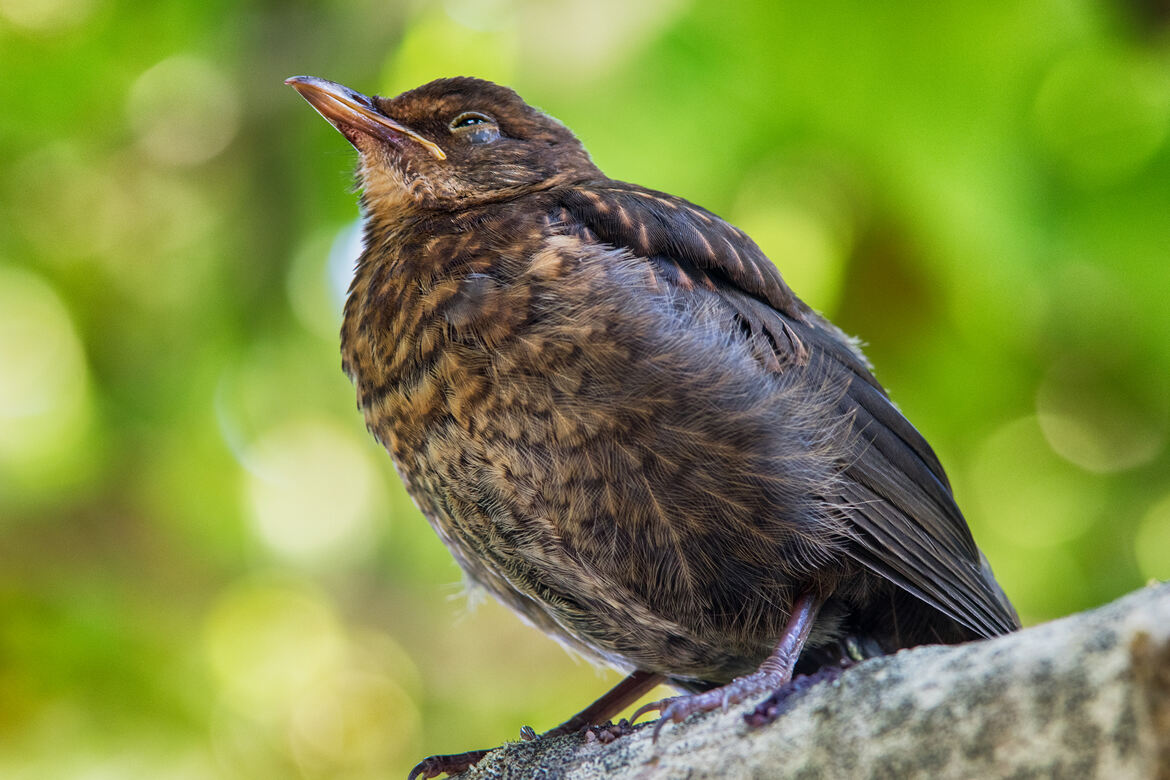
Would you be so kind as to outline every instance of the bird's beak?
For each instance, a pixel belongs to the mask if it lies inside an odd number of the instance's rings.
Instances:
[[[286,79],[285,83],[293,87],[327,120],[332,124],[356,147],[354,131],[376,138],[392,142],[407,138],[419,144],[438,160],[446,160],[446,155],[438,145],[383,114],[375,105],[371,98],[334,82],[309,76],[297,76]]]

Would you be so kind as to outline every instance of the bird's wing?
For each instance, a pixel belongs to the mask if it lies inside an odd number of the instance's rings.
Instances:
[[[857,542],[850,551],[858,562],[905,589],[979,635],[993,636],[1017,629],[1019,620],[989,571],[952,496],[943,468],[927,442],[895,407],[870,372],[868,363],[850,339],[800,301],[785,283],[774,265],[746,234],[711,213],[684,200],[615,181],[609,184],[565,189],[558,199],[564,229],[578,232],[585,238],[625,249],[652,262],[661,276],[683,291],[700,287],[727,292],[743,327],[764,335],[772,347],[775,370],[807,363],[814,356],[832,372],[848,378],[848,389],[839,402],[840,414],[853,421],[855,449],[844,466],[844,494],[838,498],[854,507],[851,517]]]

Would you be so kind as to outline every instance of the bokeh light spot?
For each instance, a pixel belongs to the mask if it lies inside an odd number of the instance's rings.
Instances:
[[[201,164],[218,155],[237,133],[239,122],[239,101],[235,86],[211,63],[191,55],[179,55],[160,62],[142,74],[131,88],[127,108],[130,123],[137,135],[139,145],[147,155],[159,163],[183,166]]]
[[[26,271],[0,266],[0,468],[29,478],[42,468],[51,468],[55,460],[68,454],[79,446],[90,417],[88,374],[83,349],[68,311],[56,293],[45,281]]]
[[[357,220],[348,224],[339,231],[326,230],[317,232],[304,242],[293,259],[287,279],[287,288],[291,304],[302,324],[311,331],[332,342],[336,339],[341,323],[344,302],[356,262],[361,252],[361,221]]]
[[[238,776],[254,776],[274,759],[273,751],[290,750],[306,777],[378,777],[388,764],[406,764],[419,749],[420,715],[413,697],[419,686],[418,670],[406,652],[386,634],[370,631],[349,632],[323,594],[303,580],[263,578],[242,582],[223,593],[208,615],[205,632],[206,653],[219,689],[220,703],[212,724],[212,743],[221,764]]]
[[[1002,538],[1022,547],[1051,548],[1073,539],[1085,532],[1096,521],[1105,504],[1104,490],[1100,481],[1057,456],[1047,444],[1036,416],[1029,416],[1006,424],[987,437],[978,448],[969,471],[969,484],[973,493],[971,517],[973,521],[990,528]]]
[[[753,237],[765,252],[779,267],[785,279],[805,301],[819,311],[832,310],[839,296],[842,279],[843,261],[842,247],[828,225],[811,212],[793,204],[770,206],[761,203],[761,208],[737,212],[736,223]]]
[[[1135,538],[1134,547],[1139,568],[1144,577],[1165,581],[1170,580],[1170,494],[1167,494],[1148,511],[1141,521]]]
[[[114,203],[118,195],[113,177],[87,153],[72,142],[56,142],[39,148],[13,164],[3,183],[7,204],[11,204],[15,218],[12,222],[43,258],[69,261],[92,256],[95,243],[100,245],[111,231],[121,229],[118,220],[123,215]]]
[[[548,82],[583,81],[613,70],[638,53],[650,40],[672,21],[686,5],[685,0],[642,0],[638,2],[623,0],[593,0],[589,3],[570,0],[545,0],[544,2],[526,3],[518,22],[523,57],[532,63],[526,70]]]
[[[207,250],[222,216],[202,190],[174,171],[142,166],[137,154],[96,160],[86,148],[70,143],[53,143],[20,158],[2,185],[15,215],[13,223],[41,257],[62,269],[82,265],[93,267],[123,291],[148,307],[174,312],[174,306],[187,304],[203,292],[202,283],[222,254]]]
[[[341,627],[330,605],[321,594],[302,581],[259,581],[244,582],[224,592],[210,612],[205,631],[205,648],[215,677],[228,700],[238,711],[263,719],[284,712],[341,662],[345,652],[345,641]]]
[[[387,675],[358,670],[336,669],[334,673],[306,692],[297,703],[292,713],[290,737],[295,753],[306,766],[374,770],[400,757],[417,741],[419,734],[419,716],[415,704],[397,683]]]
[[[263,435],[248,451],[247,462],[249,470],[245,488],[245,507],[258,538],[275,553],[294,562],[307,563],[348,561],[370,549],[376,536],[374,514],[379,502],[380,478],[370,459],[370,449],[359,445],[347,432],[327,422],[299,421],[278,427]]]
[[[518,0],[444,0],[443,5],[448,16],[462,26],[474,30],[487,31],[500,29],[514,24],[517,16]]]
[[[386,94],[396,94],[434,79],[459,74],[470,74],[505,84],[514,81],[518,51],[516,36],[510,27],[490,30],[472,29],[461,24],[445,13],[425,14],[410,26],[391,60],[383,81],[387,86]]]
[[[364,218],[358,218],[347,225],[338,232],[330,248],[327,263],[328,288],[330,296],[339,312],[343,307],[363,249]]]
[[[1105,49],[1073,52],[1051,68],[1040,87],[1034,104],[1034,123],[1039,138],[1055,161],[1071,178],[1086,184],[1106,183],[1120,179],[1136,171],[1150,159],[1165,140],[1170,123],[1170,72],[1158,61],[1146,62],[1135,56],[1128,58]]]
[[[852,204],[830,171],[814,163],[781,163],[763,166],[741,186],[733,212],[733,222],[750,235],[781,271],[786,281],[806,302],[819,311],[833,311],[841,295],[847,258],[854,240]]]
[[[30,31],[46,33],[60,32],[67,29],[74,28],[86,21],[92,12],[94,4],[93,0],[0,0],[0,16],[15,25]]]
[[[1105,473],[1129,469],[1150,461],[1161,451],[1165,442],[1166,408],[1156,408],[1154,399],[1144,399],[1138,389],[1126,387],[1133,381],[1147,382],[1148,378],[1136,372],[1121,373],[1108,371],[1104,367],[1065,359],[1051,366],[1038,388],[1036,402],[1038,421],[1046,439],[1054,451],[1070,462],[1090,471]]]

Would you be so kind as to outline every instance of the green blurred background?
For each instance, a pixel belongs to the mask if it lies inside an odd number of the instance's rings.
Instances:
[[[336,351],[342,288],[355,251],[354,151],[281,80],[306,73],[389,95],[441,75],[473,74],[504,82],[575,129],[608,174],[694,199],[749,230],[804,298],[866,341],[880,379],[940,453],[979,541],[1027,624],[1094,606],[1170,573],[1170,13],[1161,2],[992,2],[959,4],[509,0],[429,2],[117,2],[113,0],[0,0],[0,778],[396,777],[426,753],[486,746],[558,723],[617,679],[592,670],[491,603],[469,610],[456,568],[407,498],[387,458],[366,435]]]

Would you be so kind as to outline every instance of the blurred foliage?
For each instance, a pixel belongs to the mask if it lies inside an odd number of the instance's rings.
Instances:
[[[424,754],[499,744],[524,724],[555,725],[612,683],[491,604],[466,613],[456,568],[405,495],[388,459],[366,435],[336,353],[341,293],[355,250],[352,149],[280,81],[303,72],[389,95],[440,75],[475,74],[506,83],[575,129],[610,175],[687,196],[748,229],[807,300],[867,341],[880,378],[941,454],[978,539],[1027,623],[1099,604],[1170,571],[1170,34],[1163,3],[1068,0],[947,4],[510,0],[391,3],[228,2],[128,4],[110,0],[0,0],[0,593],[0,776],[7,778],[395,777]]]

